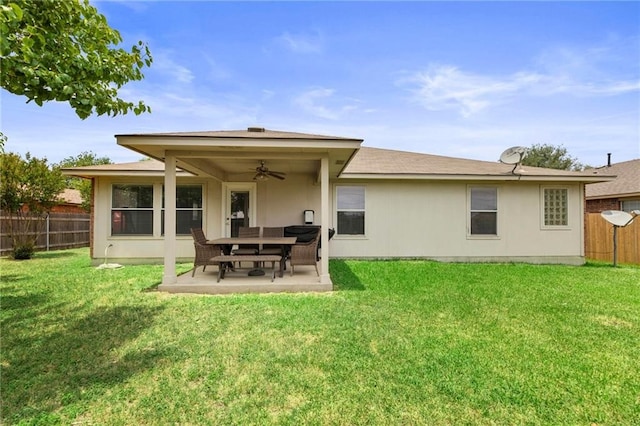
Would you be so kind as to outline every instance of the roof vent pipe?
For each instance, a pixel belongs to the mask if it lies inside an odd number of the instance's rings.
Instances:
[[[607,153],[607,167],[611,167],[611,155],[612,155],[611,153]]]
[[[259,127],[248,127],[248,132],[265,132],[265,128]]]

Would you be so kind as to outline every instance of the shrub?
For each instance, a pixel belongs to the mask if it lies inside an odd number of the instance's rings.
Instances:
[[[23,245],[19,245],[13,248],[12,254],[12,258],[16,260],[27,260],[32,258],[35,252],[35,247],[30,244],[25,244]]]

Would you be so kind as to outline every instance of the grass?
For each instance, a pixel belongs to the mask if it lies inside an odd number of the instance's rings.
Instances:
[[[338,290],[327,294],[230,295],[226,296],[170,295],[152,290],[162,278],[161,266],[129,266],[114,271],[91,268],[86,249],[37,254],[34,260],[19,262],[1,259],[1,424],[227,424],[231,425],[278,424],[357,425],[542,424],[627,425],[640,423],[640,267],[591,264],[581,267],[504,264],[446,264],[416,261],[331,261],[331,273]],[[189,269],[189,265],[178,265],[179,272]]]

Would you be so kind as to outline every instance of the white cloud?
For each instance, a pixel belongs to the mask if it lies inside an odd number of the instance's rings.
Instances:
[[[502,79],[486,75],[475,74],[461,71],[457,67],[449,65],[430,66],[427,71],[417,73],[401,82],[416,85],[412,90],[417,100],[426,108],[430,110],[438,110],[455,109],[462,115],[466,117],[488,108],[510,96],[518,93],[539,82],[543,77],[534,73],[517,73]]]
[[[301,94],[294,99],[294,104],[300,107],[304,110],[319,117],[334,120],[338,118],[338,114],[326,107],[318,104],[318,101],[328,99],[333,95],[334,91],[333,89],[317,88],[305,92]]]
[[[640,91],[639,62],[628,59],[637,55],[637,43],[621,43],[617,39],[596,46],[578,47],[557,46],[545,50],[535,58],[532,69],[508,74],[483,74],[463,70],[453,65],[429,65],[425,71],[417,71],[398,81],[399,85],[408,87],[415,99],[427,109],[433,111],[454,110],[465,118],[506,102],[510,102],[517,97],[543,97],[559,95],[583,98],[591,98],[623,95]]]
[[[294,98],[293,103],[304,111],[318,117],[330,120],[338,120],[343,118],[350,113],[361,111],[359,105],[360,101],[353,98],[335,98],[335,89],[323,88],[314,88],[300,94]]]
[[[155,71],[161,73],[167,78],[175,82],[185,84],[191,83],[194,78],[193,72],[188,68],[180,64],[172,58],[174,52],[164,50],[153,51],[153,63],[151,67],[151,72]]]
[[[276,92],[272,90],[266,89],[262,89],[261,92],[261,99],[262,101],[266,101],[272,98],[276,95]]]
[[[301,53],[305,54],[316,53],[320,53],[323,49],[323,37],[319,34],[314,35],[294,34],[290,34],[288,31],[276,38],[277,43],[284,46],[289,50],[295,53]]]
[[[202,54],[201,57],[203,61],[208,67],[206,73],[211,80],[216,81],[228,80],[232,77],[231,73],[227,69],[221,65],[208,54]]]

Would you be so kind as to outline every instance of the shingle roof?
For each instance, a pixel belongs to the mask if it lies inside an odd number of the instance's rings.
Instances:
[[[361,139],[313,134],[272,130],[256,127],[250,127],[245,130],[202,131],[188,132],[149,133],[139,134],[116,135],[116,137],[127,136],[154,137],[162,137],[217,138],[226,139],[230,138],[255,139],[294,139],[298,140],[302,139],[317,140],[340,140],[363,141]]]
[[[514,165],[497,162],[482,161],[386,149],[361,147],[344,170],[340,177],[385,178],[431,178],[438,179],[447,178],[510,179],[529,178],[589,181],[611,180],[611,173],[600,173],[596,174],[591,170],[579,172],[523,166],[518,166],[513,174]],[[164,172],[164,163],[155,160],[128,163],[112,164],[71,168],[66,170],[67,174],[81,176],[143,174],[160,174]]]
[[[640,159],[636,159],[628,161],[617,163],[610,166],[606,166],[594,169],[593,174],[599,174],[617,175],[616,179],[612,181],[590,184],[586,185],[586,196],[588,199],[607,198],[611,198],[623,196],[640,196]]]
[[[513,175],[514,165],[485,161],[465,159],[418,153],[366,147],[361,147],[344,171],[342,176],[355,175],[401,175],[466,176],[487,176],[504,177]],[[577,172],[562,170],[541,168],[529,166],[518,166],[514,173],[521,176],[581,178],[593,179],[593,174],[588,172]]]
[[[82,197],[80,191],[75,189],[71,189],[67,188],[62,191],[59,195],[59,198],[68,204],[74,204],[78,205],[82,204]]]

